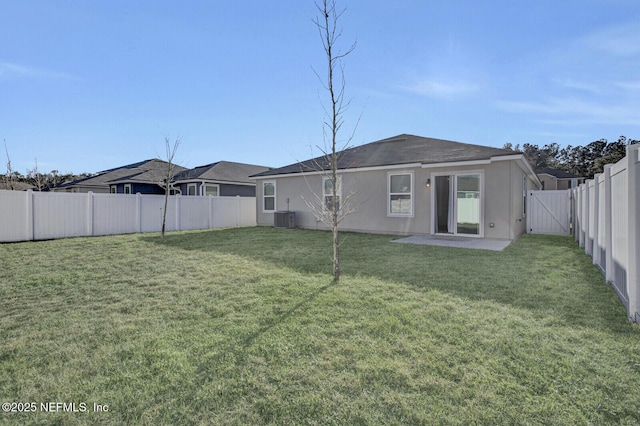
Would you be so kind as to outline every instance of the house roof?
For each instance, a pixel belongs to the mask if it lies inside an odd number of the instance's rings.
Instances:
[[[159,159],[149,159],[143,161],[99,172],[92,176],[74,181],[70,182],[66,182],[55,187],[57,189],[79,186],[86,187],[105,187],[115,182],[156,182],[162,179],[166,169],[167,162]],[[179,172],[186,168],[176,165],[176,170]]]
[[[559,179],[572,179],[581,178],[581,177],[571,173],[562,170],[551,168],[544,168],[540,169],[536,169],[535,172],[538,175],[543,174],[547,174],[555,177]]]
[[[37,188],[33,185],[29,184],[25,182],[13,182],[13,186],[14,190],[21,191],[26,191],[30,189],[33,190]],[[1,180],[0,181],[0,190],[9,190],[10,186],[5,182]]]
[[[261,173],[270,170],[270,168],[263,166],[233,162],[225,161],[218,162],[209,164],[182,171],[174,176],[174,182],[201,181],[228,182],[250,184],[255,183],[249,176]]]
[[[347,169],[367,167],[375,167],[416,163],[431,164],[481,160],[488,160],[493,157],[520,154],[511,150],[502,149],[433,138],[429,138],[405,134],[400,135],[344,150],[339,153],[338,169]],[[313,159],[266,171],[252,177],[261,177],[324,170],[328,170],[330,166],[325,155]]]

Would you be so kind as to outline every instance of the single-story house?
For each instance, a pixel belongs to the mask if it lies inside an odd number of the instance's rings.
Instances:
[[[249,178],[250,175],[269,170],[268,167],[224,161],[190,169],[174,164],[174,174],[170,194],[195,195],[234,196],[255,196],[255,181]],[[57,191],[132,194],[138,193],[145,194],[164,194],[164,182],[166,175],[168,163],[159,159],[151,159],[99,172],[92,176],[71,182],[67,182],[56,186],[52,190]]]
[[[349,205],[340,207],[354,211],[341,222],[341,229],[348,231],[405,235],[440,235],[504,239],[513,240],[526,231],[526,194],[528,189],[541,189],[541,183],[523,154],[509,150],[418,136],[403,134],[341,151],[339,156],[338,203],[349,200]],[[317,219],[308,206],[309,201],[319,200],[327,205],[333,202],[327,172],[329,166],[324,156],[266,171],[251,177],[257,181],[257,224],[264,226],[273,226],[275,213],[286,209],[295,213],[295,227],[313,229],[328,229],[327,225]]]
[[[255,197],[255,181],[248,176],[270,170],[268,167],[227,161],[220,161],[215,163],[210,164],[183,171],[174,176],[173,187],[183,195],[218,196],[236,196]]]
[[[544,168],[540,169],[536,169],[535,172],[542,184],[542,190],[559,190],[572,189],[577,187],[581,184],[585,182],[585,178],[562,170],[551,168]]]
[[[52,191],[77,192],[112,193],[129,193],[134,194],[138,192],[148,194],[164,194],[164,189],[157,183],[163,180],[162,176],[165,174],[168,163],[159,159],[149,159],[143,161],[99,172],[89,177],[74,181],[64,183],[52,188]],[[183,167],[175,165],[177,173],[187,169]]]

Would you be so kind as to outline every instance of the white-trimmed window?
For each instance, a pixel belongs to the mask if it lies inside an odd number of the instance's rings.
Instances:
[[[342,185],[342,181],[341,177],[337,177],[337,183],[336,200],[334,200],[333,195],[333,180],[329,177],[325,177],[323,180],[323,208],[327,211],[332,212],[333,208],[334,202],[337,203],[338,209],[340,208],[341,193]]]
[[[275,211],[276,207],[276,181],[267,181],[263,183],[263,212],[271,212]]]
[[[132,192],[131,188],[131,184],[124,184],[124,193],[127,194],[131,194]]]
[[[110,193],[114,194],[117,193],[117,186],[115,185],[110,185]]]
[[[219,196],[219,185],[217,184],[205,184],[204,187],[204,195],[207,196],[215,196],[215,197]]]
[[[189,196],[193,196],[197,195],[197,184],[193,183],[191,184],[187,184],[187,195]]]
[[[388,216],[413,216],[413,172],[404,172],[400,173],[388,173]]]

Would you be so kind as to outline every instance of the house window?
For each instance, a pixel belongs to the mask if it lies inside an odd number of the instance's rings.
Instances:
[[[115,185],[110,185],[110,193],[114,194],[117,193],[117,186]]]
[[[125,184],[124,187],[124,193],[126,194],[130,194],[132,193],[131,188],[131,184]]]
[[[413,216],[413,173],[403,173],[392,174],[388,174],[388,216]]]
[[[215,184],[205,184],[204,189],[204,195],[207,196],[215,196],[215,197],[219,196],[219,185]]]
[[[324,204],[323,208],[330,212],[334,211],[333,210],[334,202],[337,203],[338,210],[340,208],[341,190],[341,177],[337,177],[337,181],[336,196],[336,200],[333,199],[333,180],[330,178],[323,178],[323,196]]]
[[[195,184],[188,184],[187,187],[187,195],[189,196],[193,196],[197,195],[197,184],[193,183]]]
[[[263,182],[263,212],[271,212],[275,211],[276,205],[276,184],[273,180],[268,182]]]

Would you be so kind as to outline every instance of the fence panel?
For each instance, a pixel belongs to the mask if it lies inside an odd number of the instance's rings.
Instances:
[[[578,202],[576,213],[576,238],[587,254],[591,255],[593,260],[616,292],[626,309],[630,320],[640,323],[640,225],[639,221],[640,201],[640,145],[627,147],[627,156],[616,164],[606,166],[603,174],[596,175],[594,179],[586,182],[573,190],[574,197]]]
[[[33,238],[37,240],[84,236],[88,235],[87,229],[88,213],[88,198],[86,194],[66,193],[39,192],[33,194],[33,224],[34,234]]]
[[[179,197],[180,209],[180,214],[179,218],[181,230],[192,230],[209,228],[210,224],[209,215],[209,207],[214,197]]]
[[[606,248],[607,244],[606,241],[607,237],[606,228],[606,203],[604,202],[605,188],[605,179],[604,175],[599,175],[596,181],[596,188],[599,195],[598,199],[598,203],[596,207],[597,213],[597,234],[594,243],[594,259],[601,271],[605,271],[606,267],[605,263],[606,261]]]
[[[138,231],[137,210],[138,208],[136,195],[115,194],[93,194],[93,230],[92,235],[104,235],[134,233]]]
[[[628,175],[625,163],[618,163],[612,168],[611,175],[612,201],[611,209],[612,219],[612,245],[611,249],[613,265],[612,283],[625,307],[628,305],[628,295],[626,287],[627,278],[628,238],[627,220],[628,210],[627,194],[628,190]]]
[[[0,242],[11,242],[28,240],[32,238],[32,221],[28,204],[31,196],[31,192],[4,190],[0,190],[0,225],[3,229],[0,233]]]
[[[165,196],[153,195],[108,194],[13,191],[0,190],[0,242],[11,242],[97,235],[106,235],[142,232],[157,232],[161,230],[165,200]],[[171,196],[168,200],[166,216],[166,231],[204,229],[237,226],[256,226],[255,197],[199,197]]]

